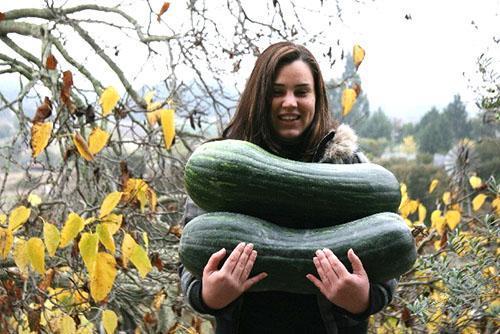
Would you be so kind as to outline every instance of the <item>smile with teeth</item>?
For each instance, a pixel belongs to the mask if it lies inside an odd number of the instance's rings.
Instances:
[[[279,120],[284,121],[294,121],[299,119],[300,117],[300,115],[293,115],[290,114],[286,115],[279,115],[278,118]]]

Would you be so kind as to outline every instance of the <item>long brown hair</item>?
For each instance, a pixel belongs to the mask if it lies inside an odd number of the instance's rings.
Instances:
[[[235,113],[229,124],[224,130],[222,136],[224,138],[245,140],[258,145],[267,150],[279,155],[286,155],[281,144],[273,134],[271,123],[271,106],[273,95],[273,86],[279,71],[282,67],[297,60],[301,60],[309,66],[314,79],[314,91],[316,100],[314,117],[310,126],[302,135],[302,159],[308,160],[323,137],[334,125],[330,115],[324,81],[318,63],[310,51],[303,46],[288,42],[279,42],[268,47],[258,58],[253,70],[240,99]]]

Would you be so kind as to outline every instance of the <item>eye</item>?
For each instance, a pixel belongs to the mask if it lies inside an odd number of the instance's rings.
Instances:
[[[275,88],[273,90],[273,96],[276,97],[282,96],[284,94],[284,90]]]
[[[300,89],[295,92],[295,95],[301,97],[305,97],[309,92],[309,90],[307,89]]]

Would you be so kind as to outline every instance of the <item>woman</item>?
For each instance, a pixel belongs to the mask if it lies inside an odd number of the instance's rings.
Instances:
[[[250,287],[266,277],[267,273],[260,273],[250,278],[249,274],[258,255],[251,244],[240,243],[222,265],[226,250],[213,253],[206,266],[201,280],[195,278],[181,266],[180,271],[183,291],[190,305],[198,312],[216,316],[216,333],[367,333],[367,317],[379,311],[391,301],[397,280],[391,280],[382,284],[370,283],[359,259],[352,249],[348,251],[348,258],[352,265],[353,273],[348,272],[345,267],[329,249],[318,250],[313,260],[317,270],[318,277],[313,272],[306,276],[321,292],[316,295],[305,295],[274,291],[268,292],[247,292]],[[331,120],[324,83],[318,64],[313,56],[305,47],[288,42],[282,42],[270,46],[259,56],[239,102],[235,115],[223,133],[223,139],[237,139],[249,141],[279,156],[300,161],[349,164],[367,162],[366,157],[357,150],[356,135],[348,126],[336,124]],[[188,198],[184,220],[184,224],[203,212]],[[302,229],[312,226],[312,222],[303,222]]]

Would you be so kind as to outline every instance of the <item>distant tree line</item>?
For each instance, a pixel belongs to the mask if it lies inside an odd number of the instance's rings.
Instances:
[[[458,94],[454,96],[452,101],[441,111],[434,107],[425,114],[418,123],[403,123],[399,120],[391,120],[380,108],[373,112],[370,109],[369,100],[362,90],[351,112],[345,117],[341,115],[340,97],[343,86],[361,85],[361,79],[355,69],[352,61],[346,61],[344,72],[340,80],[332,80],[327,83],[327,90],[331,104],[330,109],[334,118],[352,126],[360,137],[378,140],[386,145],[397,145],[402,143],[405,137],[413,136],[416,142],[418,151],[422,153],[433,154],[437,153],[446,154],[460,139],[467,138],[478,141],[488,138],[496,138],[500,128],[498,122],[486,122],[480,115],[469,119],[465,105]],[[353,57],[348,53],[347,59]]]

